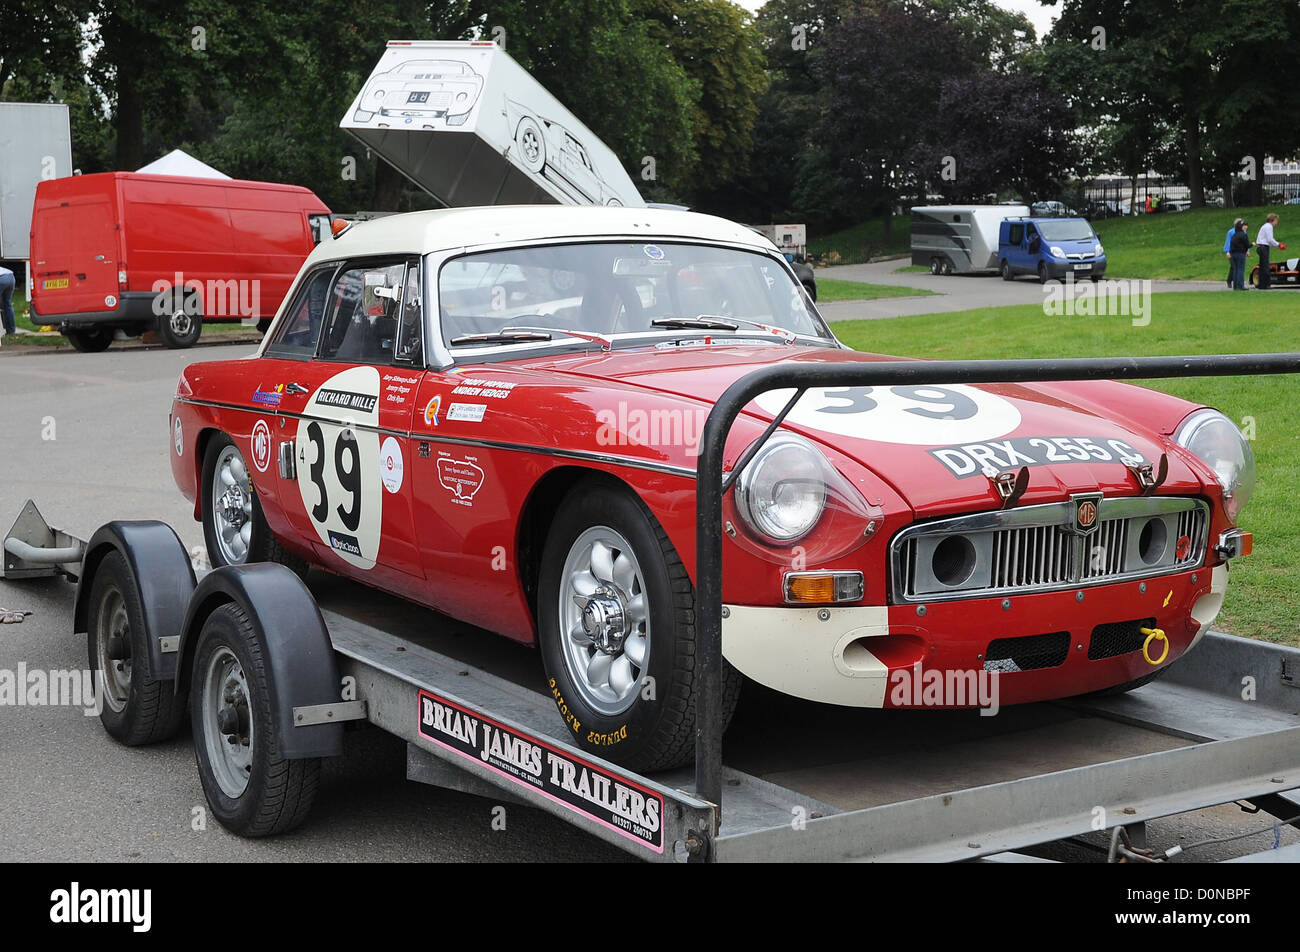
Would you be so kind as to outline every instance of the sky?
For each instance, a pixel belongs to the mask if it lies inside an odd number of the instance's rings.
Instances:
[[[995,0],[997,5],[1009,10],[1025,14],[1035,28],[1036,34],[1040,40],[1050,29],[1052,20],[1059,14],[1061,5],[1059,1],[1049,6],[1045,6],[1037,0]],[[765,0],[732,0],[752,13],[762,6]]]

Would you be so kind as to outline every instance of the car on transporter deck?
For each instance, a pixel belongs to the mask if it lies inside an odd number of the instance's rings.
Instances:
[[[190,365],[179,379],[171,416],[173,476],[195,507],[215,566],[269,559],[344,575],[541,650],[546,687],[577,745],[633,769],[654,770],[689,760],[694,742],[696,463],[703,420],[722,391],[750,371],[779,362],[828,366],[895,359],[851,351],[837,341],[775,246],[740,225],[699,214],[648,209],[529,206],[424,211],[355,225],[311,254],[256,356]],[[997,675],[1002,705],[1134,687],[1161,673],[1206,633],[1225,597],[1229,556],[1246,552],[1248,537],[1233,528],[1254,481],[1252,452],[1235,426],[1217,411],[1132,385],[1101,381],[1040,384],[810,388],[724,497],[724,710],[729,718],[744,678],[805,699],[858,707],[978,706],[976,699],[895,692],[895,680],[925,670]],[[790,397],[774,390],[750,403],[728,434],[723,464],[730,470]]]

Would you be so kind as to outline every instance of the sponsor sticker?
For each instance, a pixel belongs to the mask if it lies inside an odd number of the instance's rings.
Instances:
[[[484,481],[484,470],[476,464],[477,457],[469,456],[462,460],[457,460],[441,452],[436,464],[440,484],[452,492],[452,502],[471,508],[474,497],[481,488]]]
[[[1079,462],[1117,462],[1125,465],[1147,463],[1140,452],[1122,440],[1092,437],[1019,437],[1003,440],[966,443],[929,450],[930,454],[942,464],[958,479],[1025,466],[1029,467]]]
[[[643,249],[645,255],[652,260],[659,261],[664,259],[665,255],[664,251],[659,247],[655,245],[646,245]]]
[[[424,413],[424,418],[426,425],[438,426],[438,415],[440,411],[441,399],[440,394],[431,400],[426,407]]]
[[[658,853],[663,853],[663,797],[632,780],[560,750],[543,740],[512,729],[477,712],[424,690],[418,691],[417,730],[423,739],[483,766],[522,787],[526,787]]]
[[[374,411],[377,401],[377,395],[372,394],[333,389],[320,389],[312,400],[319,406],[338,408],[368,414]]]
[[[494,399],[504,399],[510,396],[516,384],[507,381],[479,378],[465,378],[464,383],[456,387],[453,391],[453,396],[464,396]]]
[[[454,403],[449,407],[446,419],[450,421],[482,422],[487,408],[485,404],[470,404]]]
[[[399,492],[403,483],[404,471],[403,458],[400,444],[395,438],[390,436],[385,439],[382,445],[380,456],[380,477],[386,491],[393,493]]]
[[[254,466],[260,472],[266,472],[269,466],[271,457],[271,436],[269,428],[265,420],[258,419],[254,425],[251,437],[252,455]]]

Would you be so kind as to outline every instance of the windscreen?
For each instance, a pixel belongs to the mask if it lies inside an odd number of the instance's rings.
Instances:
[[[1077,220],[1049,221],[1036,223],[1043,238],[1047,241],[1091,241],[1095,239],[1094,233],[1089,223],[1085,220]]]
[[[609,336],[666,332],[653,321],[677,318],[734,321],[737,335],[755,337],[755,323],[806,336],[832,339],[799,284],[778,261],[765,255],[731,248],[689,244],[628,242],[602,242],[499,250],[462,256],[445,263],[438,276],[442,334],[454,354],[458,337],[489,334],[520,326],[579,331]]]

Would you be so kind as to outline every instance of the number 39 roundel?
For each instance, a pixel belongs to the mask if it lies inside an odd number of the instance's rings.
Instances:
[[[833,434],[879,442],[915,445],[938,445],[989,440],[1009,434],[1021,424],[1021,414],[1013,403],[995,394],[963,385],[919,386],[809,388],[787,417],[788,422]],[[754,402],[771,414],[779,413],[793,394],[793,390],[778,390],[759,395]]]
[[[353,367],[328,379],[308,400],[299,423],[296,440],[298,485],[306,512],[322,542],[344,561],[367,571],[375,566],[380,542],[383,493],[379,469],[379,443],[378,426],[380,379],[375,367]]]

